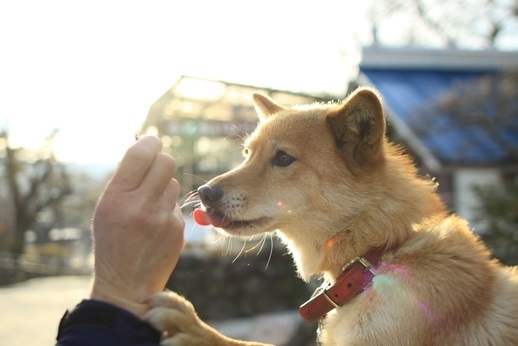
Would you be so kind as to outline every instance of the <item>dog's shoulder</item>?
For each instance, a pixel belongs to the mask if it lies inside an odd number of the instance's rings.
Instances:
[[[517,269],[504,267],[494,260],[480,239],[470,230],[466,221],[455,215],[437,215],[415,226],[413,236],[398,247],[390,250],[384,255],[376,276],[371,286],[353,307],[344,309],[350,312],[354,309],[358,318],[357,323],[369,311],[370,318],[379,319],[382,330],[391,330],[406,333],[415,340],[437,340],[446,343],[460,343],[496,339],[515,334],[518,325],[509,318],[518,314]],[[508,331],[484,333],[481,326],[500,320],[508,321]],[[372,306],[377,306],[382,312],[378,316]],[[448,330],[448,326],[455,326],[456,331]],[[387,338],[394,334],[388,333]],[[354,325],[355,321],[348,321]]]

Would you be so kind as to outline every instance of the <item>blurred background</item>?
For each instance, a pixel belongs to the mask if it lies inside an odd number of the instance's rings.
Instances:
[[[518,0],[473,0],[261,1],[256,3],[241,1],[48,1],[22,0],[0,2],[0,320],[1,345],[52,344],[61,314],[87,295],[92,268],[90,221],[96,200],[136,133],[153,133],[162,139],[165,150],[177,158],[181,195],[186,195],[207,180],[237,165],[241,160],[241,141],[257,124],[250,93],[262,92],[284,105],[339,100],[360,85],[375,86],[384,98],[391,140],[402,144],[415,159],[422,174],[437,177],[441,197],[450,209],[465,217],[503,263],[518,265]],[[222,239],[212,230],[194,225],[185,206],[187,246],[168,286],[191,299],[202,317],[228,335],[286,345],[314,345],[316,325],[301,324],[297,307],[308,299],[315,283],[306,284],[296,278],[292,259],[273,236],[242,240]]]

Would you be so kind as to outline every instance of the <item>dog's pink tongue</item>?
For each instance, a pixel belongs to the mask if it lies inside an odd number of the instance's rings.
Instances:
[[[193,213],[193,218],[196,223],[203,226],[212,225],[215,227],[224,227],[230,223],[230,220],[216,218],[211,215],[205,211],[201,209],[195,209]]]

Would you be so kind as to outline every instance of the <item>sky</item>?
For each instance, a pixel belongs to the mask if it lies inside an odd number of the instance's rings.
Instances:
[[[12,145],[33,148],[41,146],[46,136],[58,129],[54,147],[57,157],[66,162],[85,164],[109,164],[118,162],[145,118],[151,104],[170,88],[182,74],[289,90],[343,95],[349,79],[359,58],[359,46],[369,28],[365,18],[368,1],[320,0],[317,7],[314,1],[263,0],[259,1],[178,1],[91,0],[87,1],[55,0],[14,0],[0,2],[0,129],[8,129]]]

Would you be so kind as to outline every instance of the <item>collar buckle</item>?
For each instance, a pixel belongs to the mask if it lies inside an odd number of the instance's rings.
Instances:
[[[356,263],[359,262],[365,267],[364,272],[370,271],[373,275],[376,275],[376,271],[374,269],[374,265],[368,260],[364,257],[363,256],[359,256],[354,258],[341,267],[342,273],[344,272]]]

